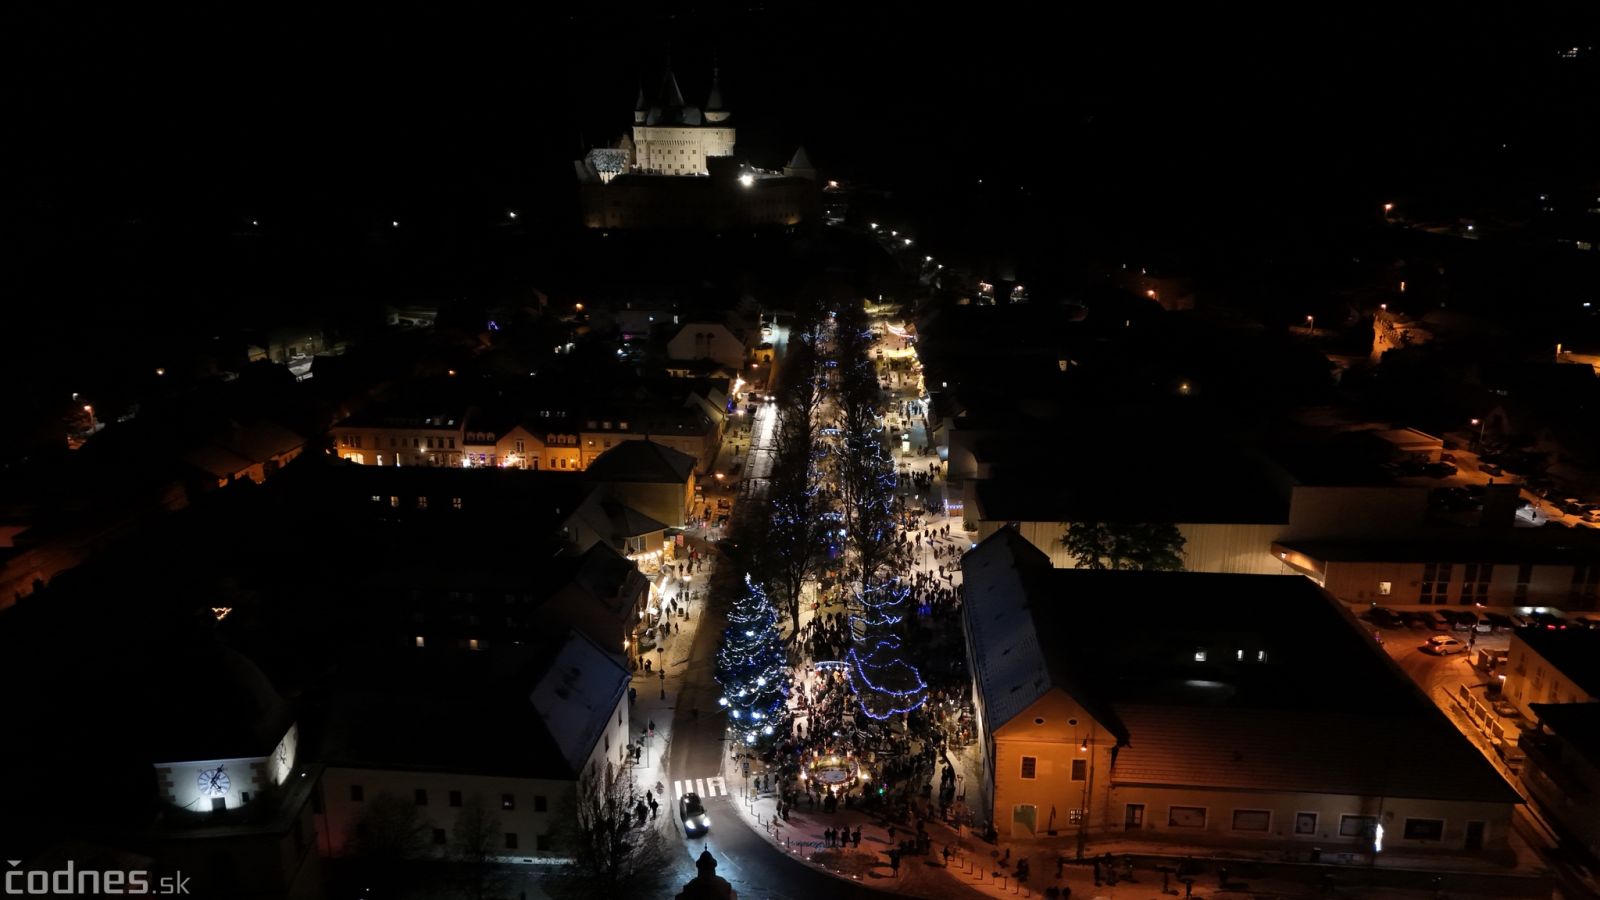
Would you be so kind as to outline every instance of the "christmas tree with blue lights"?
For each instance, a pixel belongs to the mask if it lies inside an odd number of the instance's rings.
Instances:
[[[780,727],[784,711],[786,658],[778,625],[778,614],[763,588],[746,575],[745,590],[728,614],[729,623],[717,654],[715,678],[724,690],[719,702],[728,714],[728,726],[739,743],[747,745],[761,744],[774,736]]]

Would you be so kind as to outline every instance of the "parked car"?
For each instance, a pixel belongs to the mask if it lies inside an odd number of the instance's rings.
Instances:
[[[1514,629],[1518,625],[1508,616],[1500,613],[1492,612],[1487,612],[1482,615],[1482,619],[1494,630],[1507,631]]]
[[[1383,607],[1372,607],[1362,613],[1363,618],[1379,627],[1393,630],[1401,627],[1404,623],[1393,611]]]
[[[691,838],[705,835],[709,830],[711,823],[699,796],[693,792],[682,795],[679,802],[680,815],[686,836]]]
[[[1479,466],[1480,472],[1487,475],[1497,477],[1505,475],[1502,467],[1496,464],[1484,463]]]
[[[1534,613],[1529,617],[1534,625],[1549,630],[1566,630],[1569,623],[1562,617],[1546,613]]]
[[[1425,629],[1429,627],[1429,623],[1420,613],[1413,611],[1403,611],[1399,613],[1400,620],[1407,626],[1414,629],[1419,628]]]
[[[1457,474],[1457,467],[1453,464],[1442,462],[1435,462],[1425,466],[1422,473],[1423,474],[1436,479],[1450,477]]]
[[[1431,638],[1421,647],[1427,652],[1442,656],[1465,652],[1467,648],[1467,644],[1453,637],[1440,635]]]
[[[1435,631],[1446,631],[1450,629],[1450,626],[1446,619],[1436,611],[1422,611],[1418,614],[1422,619],[1426,628]]]

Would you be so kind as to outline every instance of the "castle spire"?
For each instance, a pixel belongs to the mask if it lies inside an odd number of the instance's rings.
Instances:
[[[714,67],[712,84],[708,95],[704,111],[704,118],[707,123],[723,123],[729,118],[730,114],[725,105],[720,84],[720,67]]]
[[[722,111],[724,107],[720,84],[720,67],[713,69],[713,79],[705,107],[706,112],[717,111]]]
[[[667,109],[681,109],[686,105],[669,61],[665,75],[661,95],[661,106]]]

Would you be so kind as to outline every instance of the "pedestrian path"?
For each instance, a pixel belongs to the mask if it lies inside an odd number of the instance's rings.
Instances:
[[[730,794],[724,777],[720,776],[710,776],[712,777],[677,780],[673,781],[674,799],[680,798],[687,793],[695,793],[703,799],[718,796],[726,796]]]

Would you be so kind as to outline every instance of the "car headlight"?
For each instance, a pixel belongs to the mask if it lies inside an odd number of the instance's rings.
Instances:
[[[698,823],[703,827],[709,828],[711,823],[709,817],[706,815],[701,815],[698,819]]]

